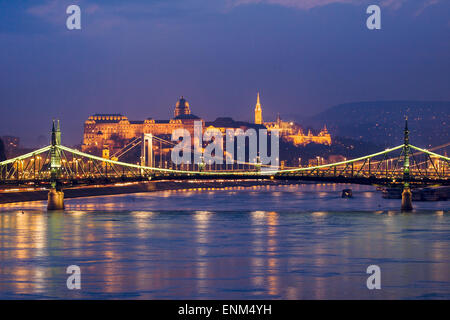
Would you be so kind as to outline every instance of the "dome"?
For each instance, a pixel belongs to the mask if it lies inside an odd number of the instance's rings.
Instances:
[[[181,115],[190,115],[191,113],[189,103],[185,100],[183,96],[181,96],[181,97],[177,102],[175,108],[174,114],[175,118]]]
[[[189,103],[183,98],[185,97],[181,97],[179,101],[177,101],[176,106],[176,108],[189,108]]]

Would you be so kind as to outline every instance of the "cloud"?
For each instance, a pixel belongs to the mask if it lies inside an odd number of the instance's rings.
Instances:
[[[52,0],[42,4],[30,7],[27,9],[27,13],[33,16],[46,20],[50,22],[55,23],[59,22],[58,12],[61,7],[57,0]]]
[[[393,10],[397,10],[401,8],[408,0],[382,0],[380,4],[381,7],[387,7]]]
[[[382,7],[388,8],[394,10],[400,9],[405,3],[409,2],[413,2],[413,0],[378,0],[380,1],[372,0],[227,0],[229,6],[233,7],[237,7],[242,5],[259,4],[264,4],[277,5],[285,7],[306,10],[312,9],[312,8],[325,6],[331,4],[342,4],[361,5],[378,4]],[[422,0],[424,7],[443,1],[441,0]]]
[[[415,16],[418,16],[424,12],[428,7],[438,4],[441,1],[439,0],[427,0],[429,1],[425,1],[425,3],[416,11]]]
[[[66,31],[65,22],[68,16],[66,12],[67,7],[73,4],[80,6],[82,15],[82,30],[86,21],[85,17],[96,17],[93,19],[89,19],[92,26],[91,30],[96,30],[92,34],[100,33],[105,30],[110,30],[122,24],[126,23],[126,19],[119,13],[113,11],[114,7],[113,5],[101,5],[90,0],[79,0],[75,2],[72,0],[49,0],[41,4],[32,6],[27,9],[27,13],[52,25],[60,26],[60,28],[55,30],[62,32]]]
[[[89,0],[56,0],[46,0],[39,4],[33,4],[25,11],[30,15],[52,24],[59,25],[67,19],[66,8],[70,5],[74,3],[80,6],[83,20],[84,15],[91,16],[90,22],[101,27],[115,27],[120,24],[130,24],[130,21],[135,23],[139,21],[160,20],[173,17],[178,18],[185,18],[194,15],[207,15],[211,13],[224,13],[223,9],[226,0],[210,1],[212,0],[149,0],[143,1],[139,0],[117,1]]]
[[[378,4],[383,9],[397,10],[410,3],[416,8],[415,15],[419,15],[428,7],[442,2],[444,0],[213,0],[173,0],[169,1],[163,0],[150,0],[142,1],[138,0],[118,1],[79,0],[75,2],[82,8],[82,14],[95,16],[95,23],[99,26],[106,29],[115,27],[120,24],[127,24],[131,21],[157,19],[159,23],[167,18],[180,17],[187,18],[213,14],[228,14],[236,7],[248,5],[268,4],[301,10],[309,10],[318,7],[323,7],[332,4],[342,4],[358,6],[365,6],[371,4]],[[61,24],[66,18],[65,10],[74,0],[47,0],[42,4],[29,7],[27,13],[53,24]]]
[[[59,23],[67,18],[66,9],[69,5],[76,4],[83,8],[83,13],[90,15],[95,13],[99,10],[100,6],[94,3],[89,4],[86,0],[79,0],[75,4],[73,0],[65,0],[61,1],[57,0],[49,0],[42,4],[32,6],[27,9],[26,12],[31,15],[42,19],[55,24]]]
[[[313,8],[323,6],[334,3],[349,4],[361,4],[361,0],[229,0],[230,5],[236,7],[241,5],[258,4],[267,4],[276,5],[293,8],[302,9],[308,10]]]

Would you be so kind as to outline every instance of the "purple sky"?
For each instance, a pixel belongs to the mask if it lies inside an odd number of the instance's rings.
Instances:
[[[0,0],[0,135],[10,134],[22,137],[25,145],[36,144],[38,135],[48,135],[51,118],[61,118],[64,143],[69,145],[81,142],[83,121],[92,113],[122,113],[135,120],[148,118],[167,119],[173,115],[173,108],[179,96],[184,95],[189,102],[193,113],[210,120],[218,116],[231,116],[236,119],[252,120],[257,90],[261,92],[264,119],[274,119],[276,114],[309,116],[336,104],[364,100],[450,100],[450,0],[387,0],[383,1],[327,0],[158,0],[20,1]],[[79,4],[82,11],[82,30],[70,31],[66,29],[66,9],[69,4]],[[369,31],[366,27],[366,9],[369,4],[379,4],[382,10],[382,30]]]

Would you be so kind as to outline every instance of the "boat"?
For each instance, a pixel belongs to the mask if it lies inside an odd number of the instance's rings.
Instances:
[[[340,197],[345,198],[351,198],[353,197],[352,190],[353,189],[344,189],[342,192],[342,196]]]

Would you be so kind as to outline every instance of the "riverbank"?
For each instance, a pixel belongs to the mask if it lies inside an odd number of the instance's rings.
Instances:
[[[218,189],[228,187],[237,187],[235,186],[249,187],[261,185],[275,185],[298,184],[298,182],[291,181],[257,180],[242,180],[222,181],[218,180],[186,181],[171,181],[154,181],[126,183],[118,183],[113,185],[91,186],[68,188],[63,190],[65,199],[98,196],[135,193],[148,192],[152,192],[168,190],[193,189],[194,188],[214,188]],[[47,200],[48,194],[48,190],[26,190],[13,189],[15,190],[4,192],[0,192],[0,204],[5,203],[25,202],[34,201],[40,201]]]

